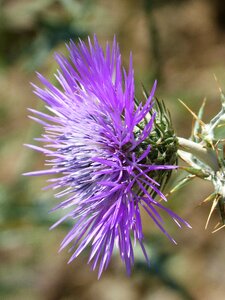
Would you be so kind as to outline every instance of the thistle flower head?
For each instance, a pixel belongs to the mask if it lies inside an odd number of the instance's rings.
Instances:
[[[45,154],[48,170],[27,173],[27,175],[39,175],[50,174],[54,176],[49,181],[52,188],[61,190],[55,195],[57,198],[66,197],[55,209],[63,209],[68,208],[69,212],[52,227],[54,227],[68,218],[74,220],[74,225],[62,242],[61,250],[71,243],[73,252],[70,261],[77,257],[89,244],[91,248],[89,262],[92,261],[92,270],[99,266],[99,276],[108,265],[115,245],[119,250],[121,258],[125,264],[128,275],[134,262],[133,245],[138,241],[147,260],[148,256],[143,243],[144,238],[140,210],[144,209],[153,221],[170,239],[174,241],[162,226],[162,218],[157,210],[166,211],[171,218],[178,224],[182,223],[188,226],[186,222],[155,199],[156,194],[165,201],[166,199],[160,189],[160,185],[156,180],[160,171],[161,176],[175,168],[174,164],[175,160],[168,156],[168,149],[169,141],[162,146],[162,140],[157,142],[163,147],[161,151],[167,153],[160,162],[160,151],[156,151],[157,140],[156,111],[153,107],[153,98],[156,87],[156,81],[149,95],[144,103],[137,104],[135,100],[133,68],[131,56],[128,74],[121,66],[121,56],[115,38],[111,49],[107,43],[105,53],[99,44],[95,36],[93,43],[88,39],[88,47],[82,40],[77,47],[72,41],[67,47],[70,56],[69,60],[58,53],[55,57],[61,69],[55,76],[60,86],[59,88],[53,85],[42,76],[37,74],[45,89],[34,86],[36,95],[47,104],[48,114],[31,109],[36,116],[32,118],[41,123],[46,131],[38,140],[44,143],[44,147],[29,145],[28,146]],[[171,161],[173,165],[166,165],[167,159]]]

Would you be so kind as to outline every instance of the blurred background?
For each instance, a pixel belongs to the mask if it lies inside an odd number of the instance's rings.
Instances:
[[[58,254],[59,245],[69,228],[70,224],[61,225],[53,231],[47,230],[59,217],[60,213],[48,214],[49,210],[57,204],[52,192],[40,190],[45,186],[45,178],[32,178],[22,177],[20,173],[43,168],[44,157],[40,154],[25,148],[23,144],[32,142],[41,132],[41,127],[27,118],[27,106],[42,110],[43,104],[33,95],[30,82],[37,83],[35,71],[39,71],[54,82],[53,73],[57,67],[53,57],[55,51],[65,52],[65,44],[70,38],[76,41],[79,36],[84,39],[96,33],[102,46],[116,34],[121,49],[124,65],[128,66],[129,52],[133,51],[137,95],[141,95],[141,83],[150,91],[154,79],[158,79],[157,97],[164,99],[171,112],[176,133],[181,136],[188,137],[191,131],[192,117],[176,99],[180,98],[196,112],[205,96],[207,99],[205,120],[208,121],[219,109],[219,90],[213,74],[217,76],[221,86],[225,90],[225,2],[220,0],[140,0],[117,0],[111,1],[95,0],[0,0],[0,157],[1,162],[0,201],[0,299],[42,299],[55,300],[59,299],[138,300],[173,300],[186,299],[223,300],[225,293],[225,248],[224,229],[212,235],[211,231],[219,218],[216,212],[213,216],[208,229],[204,229],[210,205],[200,205],[213,188],[199,179],[188,185],[171,198],[168,205],[192,224],[193,230],[178,230],[174,223],[166,224],[169,230],[178,243],[178,247],[174,245],[156,229],[151,220],[144,217],[146,241],[152,264],[149,270],[139,252],[136,253],[136,262],[131,278],[127,277],[118,255],[114,255],[109,268],[98,282],[96,272],[91,272],[87,263],[87,254],[81,255],[79,259],[67,266],[70,255],[66,250]]]

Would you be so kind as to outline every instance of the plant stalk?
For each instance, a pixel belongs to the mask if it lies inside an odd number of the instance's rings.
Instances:
[[[218,159],[216,153],[213,149],[207,148],[205,148],[202,144],[193,142],[193,141],[184,138],[178,137],[177,136],[178,142],[178,144],[181,150],[188,152],[195,156],[200,160],[205,163],[209,166],[216,172],[220,169]]]

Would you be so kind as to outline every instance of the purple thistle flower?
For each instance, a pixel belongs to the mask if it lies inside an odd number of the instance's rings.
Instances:
[[[165,197],[160,190],[160,186],[150,174],[175,169],[174,165],[158,165],[149,163],[148,157],[151,152],[151,145],[147,143],[153,127],[156,114],[153,110],[153,97],[156,87],[156,81],[151,92],[145,103],[135,104],[134,85],[134,80],[131,55],[128,75],[121,65],[121,56],[115,38],[112,47],[107,44],[105,54],[94,36],[94,42],[88,41],[88,47],[82,40],[77,47],[72,41],[67,47],[70,55],[70,61],[61,55],[56,54],[55,58],[62,70],[55,75],[62,89],[57,88],[45,79],[42,75],[38,74],[39,79],[46,88],[42,89],[34,85],[36,95],[46,103],[50,114],[46,114],[33,109],[29,110],[38,117],[30,117],[43,125],[46,133],[36,140],[45,143],[44,147],[28,145],[32,149],[40,151],[46,155],[46,163],[50,169],[28,173],[24,175],[58,175],[49,180],[51,189],[60,189],[55,198],[67,197],[54,209],[61,209],[70,208],[69,212],[55,224],[52,228],[68,218],[74,220],[74,225],[62,242],[61,249],[65,248],[68,244],[72,244],[73,253],[69,262],[76,258],[89,244],[91,248],[89,260],[92,264],[93,271],[99,265],[98,277],[107,268],[115,245],[119,250],[121,258],[125,264],[128,275],[134,262],[133,245],[138,241],[146,259],[149,263],[148,255],[143,244],[144,238],[140,210],[144,209],[154,222],[169,239],[175,242],[162,225],[163,220],[157,209],[165,211],[178,225],[182,223],[189,226],[185,221],[153,198],[152,192],[166,201]]]

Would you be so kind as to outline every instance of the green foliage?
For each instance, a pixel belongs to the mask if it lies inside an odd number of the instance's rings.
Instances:
[[[56,0],[39,1],[21,2],[16,2],[11,6],[4,5],[4,1],[0,13],[0,34],[1,38],[0,49],[0,66],[7,67],[15,63],[19,60],[23,59],[27,68],[32,71],[40,66],[48,56],[49,52],[61,43],[64,43],[70,39],[76,40],[79,37],[84,38],[88,33],[88,27],[85,23],[92,8],[92,1],[88,0],[81,2],[69,0],[54,1]]]

